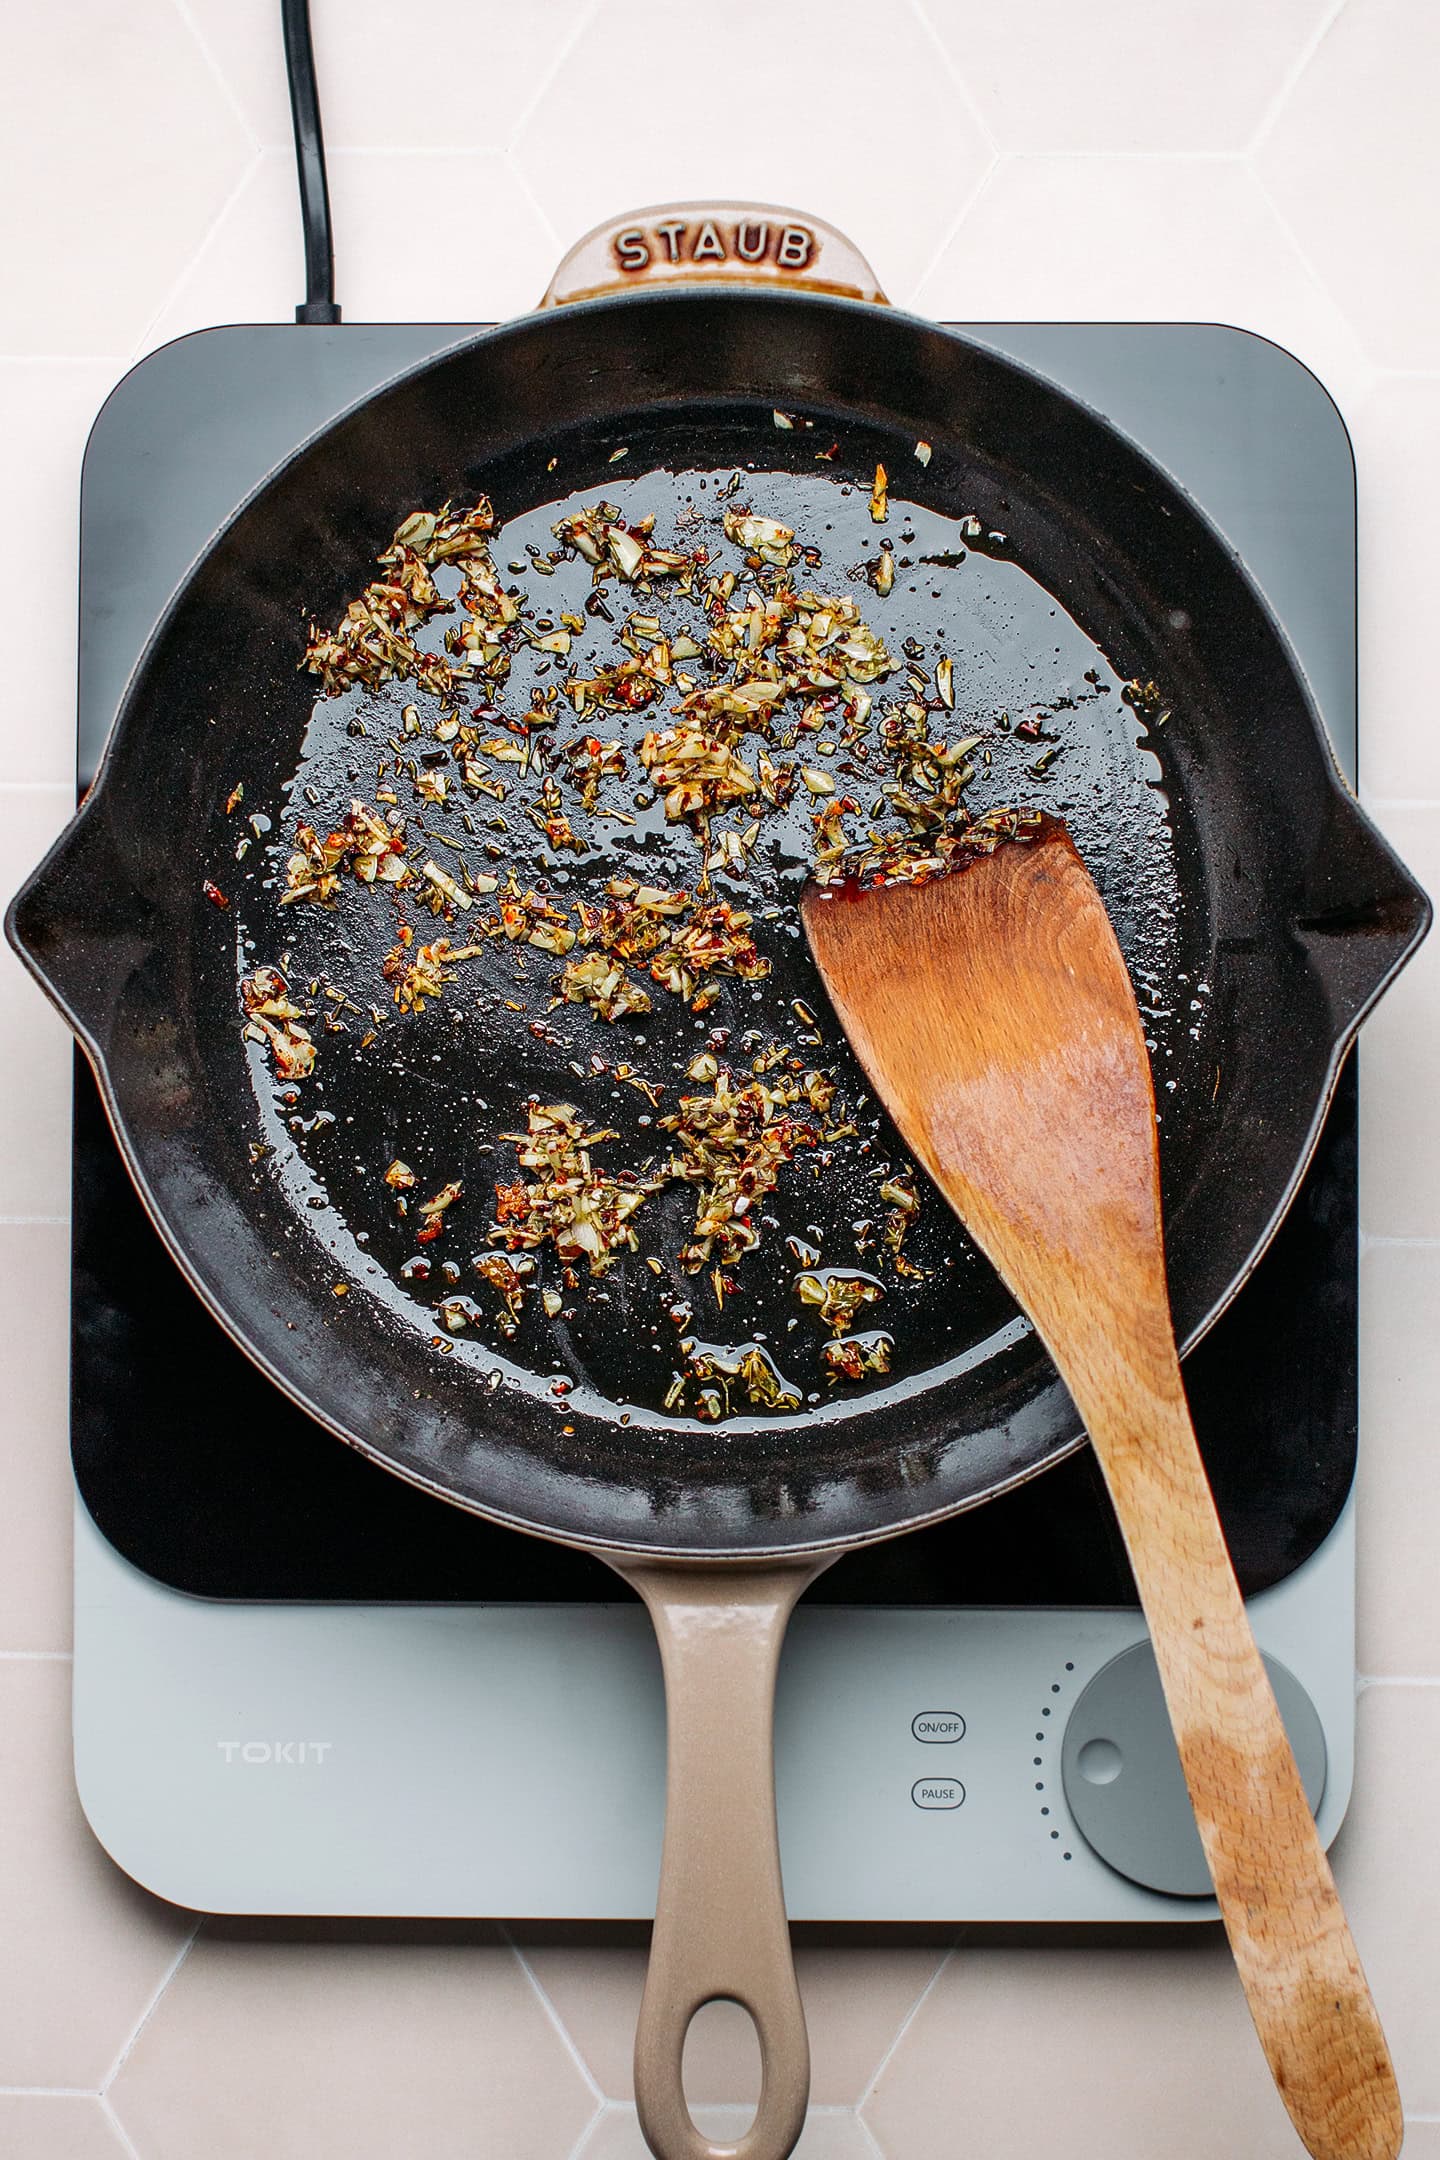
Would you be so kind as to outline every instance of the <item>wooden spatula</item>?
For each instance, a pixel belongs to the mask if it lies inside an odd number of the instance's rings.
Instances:
[[[847,1036],[908,1145],[1030,1316],[1072,1395],[1100,1461],[1136,1577],[1204,1850],[1259,2038],[1296,2129],[1315,2160],[1392,2160],[1402,2144],[1401,2106],[1384,2037],[1238,1590],[1187,1409],[1169,1310],[1162,1235],[1155,1108],[1149,1065],[1133,991],[1101,898],[1062,824],[1047,820],[1035,841],[1007,843],[969,868],[916,885],[810,887],[802,911],[811,948]]]

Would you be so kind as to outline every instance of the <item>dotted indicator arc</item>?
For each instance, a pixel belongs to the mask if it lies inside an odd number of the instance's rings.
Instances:
[[[1049,1781],[1046,1775],[1046,1763],[1043,1753],[1032,1757],[1032,1766],[1040,1774],[1033,1783],[1039,1806],[1039,1815],[1048,1832],[1047,1842],[1064,1847],[1062,1829],[1051,1826],[1052,1810],[1049,1798]],[[1042,1748],[1058,1733],[1063,1734],[1063,1723],[1057,1727],[1046,1722],[1051,1720],[1055,1704],[1047,1704],[1040,1709],[1040,1727],[1035,1734],[1035,1742]],[[1054,1698],[1064,1692],[1064,1681],[1058,1680],[1050,1683],[1048,1692]],[[1059,1856],[1066,1862],[1073,1861],[1073,1851],[1065,1847]],[[1073,1675],[1075,1668],[1074,1661],[1067,1661],[1064,1668],[1065,1675]]]

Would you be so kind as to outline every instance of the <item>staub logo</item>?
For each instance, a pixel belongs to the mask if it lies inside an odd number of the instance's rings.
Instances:
[[[216,1745],[227,1765],[306,1765],[323,1764],[335,1744],[327,1740],[217,1740]]]
[[[629,273],[643,270],[653,261],[670,264],[739,261],[753,266],[770,260],[779,270],[802,271],[809,265],[816,250],[815,234],[806,226],[757,218],[742,219],[732,225],[705,218],[695,223],[673,218],[648,228],[636,224],[614,234],[613,247],[618,268]]]

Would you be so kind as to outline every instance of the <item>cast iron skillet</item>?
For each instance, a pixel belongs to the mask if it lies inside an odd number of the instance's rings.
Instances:
[[[1182,1031],[1161,1133],[1176,1332],[1188,1347],[1233,1297],[1271,1238],[1303,1172],[1354,1030],[1428,928],[1429,904],[1347,792],[1284,639],[1239,565],[1178,488],[1095,414],[1021,368],[882,304],[871,273],[830,228],[777,213],[701,205],[601,229],[569,257],[546,301],[579,301],[490,332],[404,376],[294,454],[221,532],[176,596],[130,683],[100,776],[80,814],[11,906],[8,934],[90,1055],[125,1159],[153,1220],[194,1287],[238,1343],[311,1415],[385,1467],[469,1510],[603,1553],[646,1597],[664,1651],[670,1724],[667,1832],[651,1968],[637,2048],[637,2094],[647,2138],[669,2160],[720,2154],[689,2122],[679,2069],[692,2012],[716,1996],[742,2001],[759,2027],[765,2089],[744,2160],[781,2160],[803,2125],[809,2058],[788,1949],[774,1830],[769,1729],[776,1659],[794,1598],[839,1551],[976,1504],[1080,1445],[1073,1409],[1029,1332],[1012,1328],[918,1383],[798,1417],[682,1431],[581,1388],[558,1401],[536,1375],[464,1349],[445,1358],[381,1296],[334,1297],[335,1246],[296,1182],[251,1163],[257,1104],[238,1039],[234,961],[205,898],[221,806],[241,766],[257,800],[294,772],[314,687],[295,672],[306,615],[337,617],[393,528],[412,508],[486,489],[508,510],[554,497],[548,462],[562,448],[569,483],[605,492],[613,449],[629,445],[632,470],[737,457],[803,471],[814,449],[774,430],[772,409],[802,414],[889,464],[916,502],[1004,529],[1016,555],[1126,677],[1157,678],[1183,721],[1164,742],[1177,967],[1208,986],[1202,1053]],[[1109,829],[1100,756],[1087,851],[1135,966],[1124,832]],[[710,226],[720,258],[685,259]]]

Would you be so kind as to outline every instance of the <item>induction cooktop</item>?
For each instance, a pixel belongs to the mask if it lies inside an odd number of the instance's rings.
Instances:
[[[653,1898],[663,1792],[663,1701],[651,1638],[615,1575],[594,1558],[487,1524],[386,1476],[277,1395],[194,1299],[138,1206],[82,1061],[75,1096],[71,1435],[77,1490],[76,1761],[82,1799],[100,1838],[129,1872],[177,1902],[234,1911],[640,1916]],[[847,1557],[821,1577],[798,1614],[782,1677],[777,1742],[782,1841],[792,1914],[827,1919],[1213,1918],[1120,1537],[1092,1458],[1087,1451],[971,1514]],[[1185,1365],[1197,1429],[1236,1563],[1326,1837],[1338,1827],[1349,1791],[1353,1712],[1351,1491],[1356,1459],[1356,1090],[1351,1066],[1292,1211],[1251,1281]],[[220,523],[291,448],[384,380],[473,332],[459,326],[316,326],[208,330],[160,350],[126,376],[95,423],[82,488],[79,779],[88,785],[130,671],[173,589]],[[1232,544],[1287,629],[1347,771],[1354,767],[1354,494],[1348,440],[1327,394],[1295,359],[1263,340],[1212,325],[964,325],[962,333],[1030,364],[1113,418],[1188,489]],[[427,1840],[385,1836],[421,1808]]]

